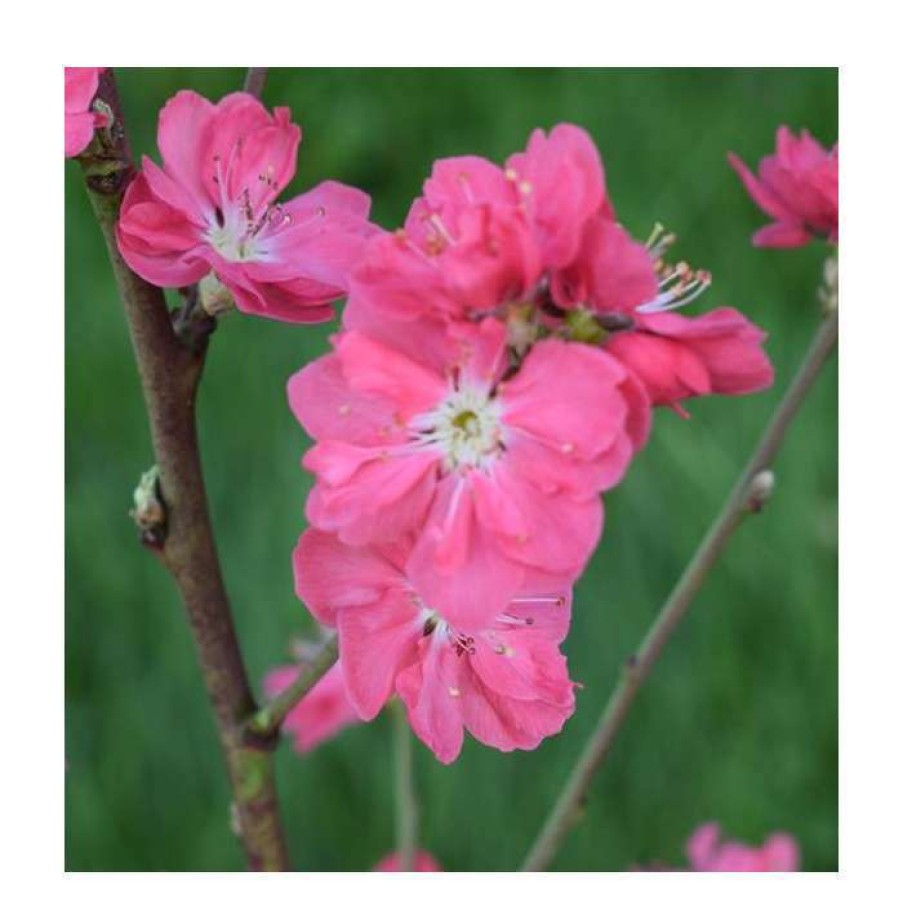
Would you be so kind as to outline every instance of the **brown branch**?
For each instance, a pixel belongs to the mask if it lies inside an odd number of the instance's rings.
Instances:
[[[685,614],[704,580],[746,514],[760,509],[771,489],[773,479],[769,470],[790,425],[835,345],[838,331],[837,309],[828,315],[820,326],[800,367],[773,415],[747,465],[735,484],[724,506],[702,541],[636,653],[629,658],[623,674],[534,844],[521,867],[521,871],[543,871],[551,863],[584,803],[592,780],[605,759],[637,693],[647,678],[666,644]]]
[[[114,233],[124,189],[135,174],[112,71],[104,72],[97,97],[112,109],[116,121],[107,134],[101,135],[81,158],[90,200],[104,236],[119,292],[122,298],[139,373],[159,476],[159,488],[166,512],[166,534],[158,555],[173,575],[183,599],[226,758],[242,842],[251,869],[286,870],[289,866],[278,813],[270,744],[249,742],[242,727],[255,708],[233,623],[210,522],[199,453],[195,417],[196,394],[203,367],[209,333],[189,331],[193,341],[185,341],[175,329],[162,291],[131,271],[120,254]]]

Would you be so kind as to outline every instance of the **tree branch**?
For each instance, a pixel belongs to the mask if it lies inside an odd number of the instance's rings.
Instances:
[[[166,512],[166,535],[158,554],[173,575],[183,599],[227,761],[241,837],[251,869],[281,870],[289,867],[279,819],[270,747],[246,742],[242,727],[255,707],[231,615],[209,517],[198,446],[195,418],[196,393],[204,362],[209,331],[194,342],[183,342],[174,328],[162,291],[131,272],[120,254],[114,233],[123,193],[134,172],[112,70],[102,75],[98,96],[113,112],[115,123],[81,158],[89,197],[103,234],[119,292],[122,298],[139,373],[159,476],[159,485]]]
[[[647,678],[664,647],[685,614],[701,585],[746,513],[759,510],[770,489],[772,480],[769,470],[790,425],[835,345],[839,331],[836,308],[821,323],[802,363],[720,513],[705,536],[636,653],[629,658],[623,674],[539,835],[521,867],[521,871],[543,871],[551,863],[584,802],[593,778],[605,759],[637,693]]]
[[[307,667],[302,667],[294,682],[274,698],[260,707],[247,721],[247,730],[251,735],[264,739],[275,738],[286,717],[307,693],[336,661],[338,656],[338,641],[335,635],[325,643],[311,663]]]
[[[260,99],[265,85],[268,70],[265,68],[249,68],[247,72],[244,84],[244,91],[251,94]]]

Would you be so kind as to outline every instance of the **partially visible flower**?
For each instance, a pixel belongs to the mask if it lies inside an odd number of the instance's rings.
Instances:
[[[574,685],[568,676],[566,659],[558,649],[567,632],[570,620],[570,590],[553,582],[519,589],[503,612],[488,616],[479,629],[461,629],[427,606],[414,588],[407,572],[411,542],[354,547],[344,544],[335,535],[311,529],[302,534],[294,553],[296,591],[320,623],[338,630],[340,662],[346,680],[349,699],[362,719],[372,720],[396,691],[406,707],[412,730],[444,764],[456,759],[461,749],[465,728],[480,742],[504,751],[535,748],[544,738],[559,732],[574,710]]]
[[[337,734],[346,726],[359,720],[347,697],[344,679],[340,665],[336,664],[314,685],[291,711],[283,722],[283,730],[293,737],[295,750],[299,753],[306,753]],[[277,668],[269,672],[265,677],[264,690],[268,697],[275,697],[294,682],[304,664]]]
[[[172,288],[197,282],[212,273],[205,285],[218,310],[223,307],[222,285],[242,311],[292,322],[319,322],[332,317],[330,303],[346,292],[348,275],[367,238],[379,230],[367,220],[371,201],[364,192],[335,182],[326,182],[283,204],[276,199],[294,176],[301,133],[287,108],[276,108],[272,116],[257,99],[246,93],[232,93],[215,105],[194,92],[180,91],[163,107],[157,137],[164,168],[144,157],[141,171],[126,191],[117,233],[120,250],[130,267],[153,284]]]
[[[592,327],[587,336],[620,361],[642,382],[653,405],[667,405],[682,413],[681,400],[708,394],[744,394],[768,388],[773,379],[773,368],[762,346],[767,335],[733,308],[717,308],[694,318],[675,312],[689,304],[707,289],[712,279],[706,271],[694,270],[685,263],[669,265],[662,258],[674,237],[657,227],[646,246],[636,241],[617,223],[601,215],[588,223],[578,255],[570,266],[554,274],[551,286],[554,302],[567,312],[564,319],[571,324],[588,315]]]
[[[423,850],[418,850],[415,854],[412,872],[441,872],[442,868],[434,857],[429,853]],[[372,871],[393,872],[401,872],[401,855],[398,851],[386,856],[374,867]]]
[[[587,222],[600,216],[606,219],[614,219],[613,209],[607,194],[602,160],[594,143],[586,130],[564,122],[555,126],[547,135],[538,128],[532,133],[524,152],[512,155],[505,164],[505,176],[513,183],[542,250],[543,261],[546,268],[552,271],[570,264],[576,254]]]
[[[92,106],[99,84],[99,77],[106,67],[66,67],[64,72],[65,88],[65,154],[67,158],[79,155],[91,142],[95,129],[108,124],[108,118],[104,113],[94,110]]]
[[[413,530],[417,535],[408,568],[413,585],[428,604],[462,629],[478,627],[505,609],[514,593],[538,572],[555,575],[560,584],[569,585],[582,570],[602,531],[601,493],[621,480],[635,452],[645,441],[649,426],[649,404],[641,387],[613,357],[582,344],[547,338],[534,344],[518,367],[511,368],[505,325],[490,317],[477,325],[462,323],[450,329],[420,323],[396,331],[418,341],[417,358],[352,329],[337,337],[333,353],[310,364],[289,380],[288,395],[294,414],[316,441],[303,462],[318,477],[305,509],[311,524],[355,545],[397,541]]]
[[[806,244],[814,237],[821,237],[836,245],[838,237],[838,151],[836,143],[831,150],[824,149],[805,129],[798,138],[784,125],[777,130],[775,153],[762,159],[758,166],[758,179],[736,154],[730,153],[727,158],[752,198],[764,212],[776,221],[758,230],[753,237],[753,244],[759,247],[791,248]]]
[[[687,856],[693,871],[716,872],[784,872],[800,870],[800,857],[798,845],[793,837],[785,833],[775,833],[769,836],[761,847],[753,847],[730,840],[720,841],[720,827],[714,823],[708,823],[698,827],[687,843]]]

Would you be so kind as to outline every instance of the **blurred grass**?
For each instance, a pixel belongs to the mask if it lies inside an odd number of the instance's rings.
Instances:
[[[725,494],[798,361],[813,327],[822,248],[780,252],[752,250],[748,237],[764,221],[724,161],[730,148],[752,163],[772,148],[776,125],[806,126],[824,143],[837,139],[836,70],[272,70],[264,97],[270,105],[288,104],[305,130],[295,190],[331,177],[368,189],[380,224],[396,226],[436,157],[475,152],[499,160],[522,146],[532,128],[571,120],[590,130],[603,153],[611,192],[622,220],[641,238],[657,220],[680,233],[679,254],[713,271],[716,283],[695,309],[735,304],[766,329],[777,374],[776,387],[758,397],[696,400],[689,423],[660,410],[651,442],[607,503],[607,535],[577,591],[574,626],[566,645],[573,677],[585,685],[566,730],[533,753],[501,754],[468,741],[458,763],[444,768],[419,746],[416,761],[422,792],[423,842],[450,871],[515,869],[606,699],[621,663],[646,628]],[[684,842],[697,823],[716,818],[731,835],[755,843],[777,828],[797,834],[807,870],[837,868],[837,388],[834,362],[803,409],[777,465],[777,491],[765,514],[745,526],[707,582],[631,715],[556,866],[568,870],[618,870],[653,860],[680,865]],[[66,172],[66,639],[66,859],[69,870],[235,869],[243,862],[228,828],[228,796],[221,758],[180,602],[165,572],[137,544],[126,514],[137,477],[151,462],[148,434],[124,321],[75,163]],[[240,635],[255,686],[309,621],[292,590],[289,553],[301,528],[308,477],[296,465],[308,442],[286,408],[283,384],[292,371],[326,350],[331,327],[296,328],[234,315],[223,322],[211,349],[199,412],[212,509]],[[382,720],[354,728],[300,761],[285,744],[277,758],[284,813],[295,863],[302,869],[367,870],[393,846],[390,729]],[[156,112],[173,92],[187,86],[215,98],[242,84],[237,70],[121,70],[120,86],[135,152],[155,155]]]

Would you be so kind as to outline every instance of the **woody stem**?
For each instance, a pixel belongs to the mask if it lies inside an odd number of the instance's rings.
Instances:
[[[583,806],[592,780],[605,760],[636,696],[710,571],[747,513],[759,510],[767,495],[770,482],[768,470],[780,447],[787,431],[835,345],[838,333],[838,315],[835,307],[821,323],[799,368],[763,433],[746,466],[734,485],[721,511],[709,529],[636,652],[629,657],[621,677],[578,760],[574,766],[541,831],[521,866],[521,871],[543,871],[550,865]]]
[[[227,764],[238,829],[249,867],[256,870],[287,870],[289,866],[278,809],[272,758],[272,743],[247,736],[244,723],[256,709],[234,626],[210,519],[199,452],[195,415],[196,396],[206,354],[210,329],[179,329],[172,319],[162,291],[133,273],[119,252],[115,231],[123,195],[135,173],[112,70],[105,70],[97,96],[112,109],[115,122],[80,158],[90,201],[103,234],[127,321],[140,379],[159,476],[159,489],[166,512],[165,533],[155,551],[172,575],[182,597]]]

